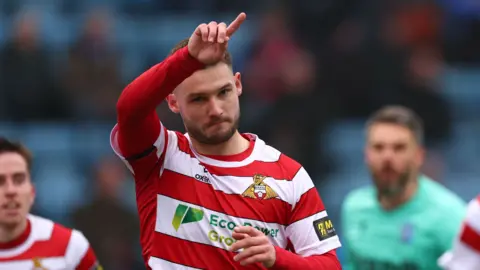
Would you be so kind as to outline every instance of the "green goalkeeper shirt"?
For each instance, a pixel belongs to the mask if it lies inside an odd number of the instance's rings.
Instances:
[[[456,195],[438,183],[424,176],[420,176],[418,190],[411,200],[392,211],[385,211],[378,203],[375,187],[366,187],[353,191],[346,198],[342,207],[342,225],[347,258],[344,269],[349,270],[431,270],[441,269],[437,266],[437,260],[445,251],[449,250],[461,225],[466,209],[466,203]]]

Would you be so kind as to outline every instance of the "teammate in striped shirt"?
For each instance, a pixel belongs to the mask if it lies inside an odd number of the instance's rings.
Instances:
[[[232,72],[231,58],[227,51],[227,45],[230,38],[247,17],[243,12],[228,26],[224,23],[200,24],[189,39],[179,44],[168,58],[153,67],[134,80],[122,93],[117,103],[118,121],[111,134],[111,145],[135,177],[137,203],[141,225],[141,241],[145,263],[149,269],[327,269],[342,269],[335,253],[340,243],[322,202],[308,174],[301,165],[268,145],[254,134],[238,132],[237,127],[240,114],[239,107],[239,97],[242,92],[240,74]],[[181,114],[187,133],[183,134],[165,128],[154,110],[165,98],[172,112]]]
[[[469,203],[467,210],[467,214],[462,228],[459,235],[454,244],[453,249],[440,258],[439,263],[445,270],[475,270],[480,269],[480,195]]]
[[[86,238],[79,231],[66,228],[49,220],[29,213],[35,198],[35,190],[30,178],[30,171],[32,159],[28,150],[21,145],[0,137],[0,270],[41,270],[52,269],[75,270],[88,270],[101,269],[97,262],[96,257]]]

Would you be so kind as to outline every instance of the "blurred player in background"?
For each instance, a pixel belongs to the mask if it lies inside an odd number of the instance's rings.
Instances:
[[[467,214],[460,232],[451,251],[448,252],[440,258],[439,263],[446,270],[475,270],[480,269],[480,195],[469,203],[467,210]]]
[[[423,126],[418,116],[409,109],[398,106],[388,106],[375,113],[367,124],[367,139],[365,149],[365,158],[373,180],[373,187],[364,187],[350,193],[343,202],[342,217],[342,225],[345,239],[348,259],[344,269],[351,270],[374,269],[378,270],[389,269],[420,269],[431,270],[438,269],[437,260],[445,252],[451,248],[465,213],[465,203],[457,196],[438,183],[421,174],[420,170],[424,160],[423,135]]]
[[[30,173],[32,158],[29,152],[23,145],[11,142],[4,138],[0,138],[0,270],[37,270],[54,269],[77,270],[88,270],[101,269],[97,262],[96,257],[87,240],[81,232],[64,227],[44,218],[29,214],[35,198],[35,192]]]
[[[240,115],[239,100],[242,90],[240,74],[232,72],[231,57],[227,51],[228,41],[247,16],[242,13],[228,26],[224,23],[211,22],[197,27],[191,37],[178,45],[169,57],[134,80],[122,93],[117,104],[118,124],[112,131],[111,144],[115,151],[124,161],[135,177],[137,202],[141,226],[141,241],[145,263],[152,269],[299,269],[331,270],[342,269],[334,251],[340,243],[322,202],[308,174],[301,165],[268,145],[255,135],[238,133],[237,127]],[[155,109],[165,98],[171,111],[181,114],[187,134],[167,130],[158,119]]]

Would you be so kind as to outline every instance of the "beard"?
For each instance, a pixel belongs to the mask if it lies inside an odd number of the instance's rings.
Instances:
[[[184,120],[185,129],[191,137],[197,141],[202,144],[209,145],[217,145],[225,142],[229,140],[235,133],[238,129],[239,121],[239,114],[234,120],[230,119],[222,118],[214,119],[207,124],[203,127],[199,127],[198,124]],[[231,125],[226,129],[213,132],[209,135],[205,130],[219,123],[223,124],[227,124]]]
[[[408,183],[413,172],[413,166],[411,165],[407,166],[403,171],[399,171],[394,169],[390,165],[386,165],[377,171],[370,169],[373,180],[378,192],[379,196],[385,196],[389,197],[397,195],[404,191]],[[394,177],[389,177],[384,174],[390,174]]]

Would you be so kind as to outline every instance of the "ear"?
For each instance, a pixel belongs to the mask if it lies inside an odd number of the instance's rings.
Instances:
[[[180,112],[178,104],[177,97],[173,94],[171,94],[167,96],[167,102],[169,109],[173,112],[178,114]]]
[[[31,198],[31,202],[30,202],[32,206],[34,204],[36,196],[36,188],[34,184],[32,182],[31,196],[32,194]]]
[[[241,80],[241,76],[240,72],[236,72],[238,73],[235,73],[234,77],[235,81],[235,85],[237,93],[237,96],[240,96],[242,93],[243,88]]]
[[[416,164],[418,168],[421,168],[423,165],[425,161],[426,151],[422,146],[418,146],[418,148],[415,159]]]

